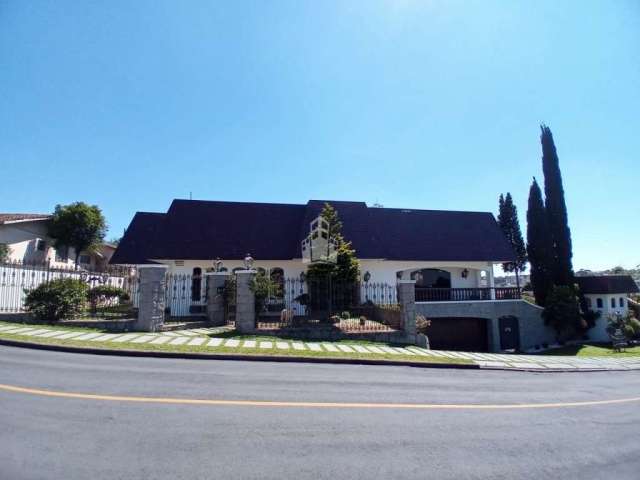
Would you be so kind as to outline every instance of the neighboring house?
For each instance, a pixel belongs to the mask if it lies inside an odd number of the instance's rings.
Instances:
[[[628,298],[631,294],[640,292],[640,290],[634,280],[630,275],[604,275],[600,276],[580,276],[576,277],[576,282],[585,298],[589,309],[602,313],[595,326],[588,332],[591,339],[604,341],[609,339],[606,331],[608,316],[619,314],[626,315],[629,309],[628,304]]]
[[[61,248],[57,249],[53,246],[54,242],[47,234],[47,222],[51,216],[47,214],[0,213],[0,243],[9,246],[8,260],[12,262],[27,263],[48,263],[55,268],[75,268],[75,253],[73,248]],[[105,243],[100,245],[95,252],[82,252],[78,259],[78,263],[81,268],[89,270],[100,270],[105,268],[116,249],[115,245]]]

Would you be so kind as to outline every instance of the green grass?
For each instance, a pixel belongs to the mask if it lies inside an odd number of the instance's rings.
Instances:
[[[32,337],[24,335],[0,332],[0,339],[13,340],[37,344],[58,345],[77,347],[88,347],[93,349],[150,351],[188,353],[227,354],[236,354],[248,356],[270,356],[316,358],[332,358],[370,360],[405,361],[428,363],[463,364],[472,364],[471,360],[436,357],[425,357],[417,355],[370,354],[325,351],[317,352],[306,350],[301,351],[290,349],[286,350],[276,349],[274,344],[272,349],[250,348],[215,347],[180,345],[155,345],[147,343],[140,344],[109,342],[93,342],[89,340],[84,340],[45,338]],[[283,338],[274,336],[246,335],[240,335],[233,332],[206,335],[209,339],[215,337],[229,339],[265,341],[283,341],[290,342],[291,338]],[[68,328],[46,325],[29,325],[0,322],[0,326],[10,325],[58,330],[86,331],[88,333],[101,331],[96,329],[74,328]],[[312,343],[389,345],[381,342],[375,342],[343,340],[339,341],[305,340]]]
[[[629,347],[624,349],[622,352],[615,352],[609,345],[603,344],[584,344],[580,345],[572,345],[554,349],[550,349],[540,352],[540,354],[547,355],[569,356],[586,357],[627,357],[640,356],[640,346]]]

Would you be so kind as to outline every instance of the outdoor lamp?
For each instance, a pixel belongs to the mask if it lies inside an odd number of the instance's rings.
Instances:
[[[221,259],[218,256],[214,262],[214,271],[217,272],[221,272],[223,267],[223,263]]]
[[[250,253],[247,253],[246,257],[244,259],[244,265],[246,270],[250,270],[253,268],[254,260],[251,256]]]
[[[304,283],[306,279],[306,274],[304,271],[300,273],[299,278],[302,283]]]
[[[461,274],[462,278],[467,278],[469,273],[469,270],[465,268],[466,269],[462,270]]]
[[[371,275],[369,271],[366,271],[364,275],[363,274],[363,279],[365,283],[369,282]]]

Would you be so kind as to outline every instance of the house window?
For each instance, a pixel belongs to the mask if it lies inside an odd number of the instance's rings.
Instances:
[[[620,308],[624,308],[625,307],[625,303],[624,298],[620,297],[619,300],[619,306]]]
[[[202,272],[202,269],[199,267],[194,267],[192,277],[191,300],[194,301],[200,301],[201,299]]]
[[[598,309],[603,309],[603,299],[601,298],[597,298],[596,300],[596,304]]]
[[[91,263],[91,259],[89,255],[80,255],[79,259],[79,263],[82,264],[88,265]]]
[[[611,300],[611,308],[616,308],[616,303],[615,298],[612,297]]]
[[[586,300],[586,305],[589,310],[592,309],[592,299],[587,297],[585,300]]]
[[[55,257],[57,262],[67,262],[68,258],[68,247],[60,247],[56,249],[56,257]]]
[[[37,239],[36,242],[36,250],[39,251],[45,251],[46,249],[46,241],[42,239]]]

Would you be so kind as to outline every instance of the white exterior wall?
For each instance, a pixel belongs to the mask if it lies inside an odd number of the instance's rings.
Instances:
[[[395,285],[397,278],[396,273],[402,270],[402,279],[409,279],[411,272],[425,268],[435,268],[444,270],[451,273],[452,288],[472,288],[488,286],[492,264],[487,262],[435,262],[413,261],[390,261],[384,260],[362,259],[360,263],[361,276],[367,272],[371,274],[370,283],[377,282]],[[308,264],[303,263],[301,259],[294,259],[290,260],[255,260],[254,267],[268,269],[283,268],[285,278],[297,278],[303,272],[307,270]],[[155,260],[169,266],[169,273],[176,274],[192,274],[194,268],[199,267],[203,273],[209,268],[213,267],[213,260],[184,260],[183,265],[177,266],[174,260]],[[223,266],[231,271],[235,268],[244,268],[243,260],[223,260]],[[467,278],[462,278],[462,272],[466,268],[469,272]],[[482,271],[486,272],[486,281],[482,280],[481,275]]]
[[[628,312],[628,294],[621,293],[619,294],[585,294],[586,298],[591,300],[591,310],[601,312],[601,316],[597,319],[594,327],[588,331],[589,339],[596,341],[609,341],[609,336],[606,330],[608,323],[608,317],[619,313],[625,316]],[[598,308],[596,300],[600,298],[603,302],[602,308]],[[611,303],[612,299],[615,301],[615,307],[612,307]],[[620,308],[620,299],[623,299],[623,306]]]

